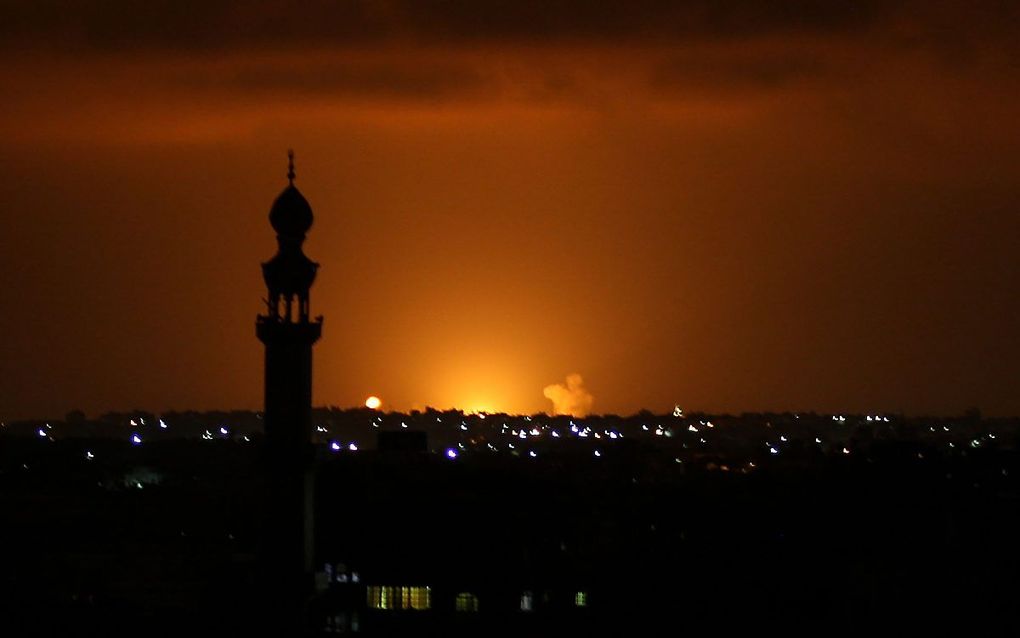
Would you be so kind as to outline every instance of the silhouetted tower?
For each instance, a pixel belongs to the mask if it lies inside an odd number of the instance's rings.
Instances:
[[[256,334],[265,345],[265,457],[267,464],[267,508],[263,549],[269,598],[286,614],[296,611],[311,591],[312,581],[314,506],[312,466],[313,456],[311,410],[312,378],[312,346],[321,336],[322,318],[309,319],[309,291],[319,266],[303,253],[302,244],[313,221],[311,206],[294,185],[293,153],[289,152],[289,184],[276,199],[269,214],[270,223],[277,234],[278,253],[261,267],[268,290],[267,313],[257,317]]]

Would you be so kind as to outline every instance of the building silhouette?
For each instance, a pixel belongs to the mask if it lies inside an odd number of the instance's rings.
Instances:
[[[309,291],[319,266],[303,253],[302,244],[313,221],[312,208],[294,184],[293,152],[289,156],[288,184],[272,205],[268,220],[277,234],[278,252],[261,266],[268,292],[266,313],[256,317],[256,334],[265,346],[265,440],[264,451],[266,492],[262,544],[263,609],[269,621],[283,630],[291,630],[300,624],[313,584],[314,530],[314,489],[311,399],[312,391],[312,346],[321,336],[322,317],[311,319]]]

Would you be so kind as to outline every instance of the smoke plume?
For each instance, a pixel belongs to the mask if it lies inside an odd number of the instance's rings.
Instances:
[[[579,417],[586,416],[590,411],[595,397],[585,389],[583,377],[575,372],[566,376],[566,384],[554,384],[546,386],[543,391],[544,396],[553,402],[553,415],[567,415]]]

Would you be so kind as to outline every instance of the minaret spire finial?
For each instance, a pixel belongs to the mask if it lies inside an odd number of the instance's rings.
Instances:
[[[292,149],[288,151],[288,171],[287,176],[292,186],[295,178],[294,161],[294,153]]]

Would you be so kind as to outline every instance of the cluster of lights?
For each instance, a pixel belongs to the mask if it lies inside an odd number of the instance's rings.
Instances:
[[[333,452],[339,452],[345,449],[349,451],[355,452],[359,450],[359,447],[356,442],[351,442],[345,446],[341,442],[336,440],[332,440],[329,444],[329,449]]]

